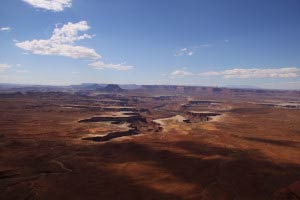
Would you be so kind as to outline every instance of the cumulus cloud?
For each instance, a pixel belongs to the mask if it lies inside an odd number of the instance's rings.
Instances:
[[[7,64],[1,64],[0,62],[0,72],[3,72],[10,68],[11,68],[11,66]]]
[[[195,53],[193,51],[187,48],[183,48],[181,49],[177,51],[176,50],[175,56],[191,56]]]
[[[42,8],[40,9],[50,10],[56,12],[63,11],[65,8],[73,6],[72,5],[72,1],[70,0],[22,0],[25,2],[36,8]]]
[[[239,68],[221,71],[213,71],[201,73],[198,75],[203,76],[222,76],[227,79],[232,78],[239,78],[243,79],[252,78],[293,78],[300,77],[300,68],[292,67],[288,68],[277,68],[261,69],[257,68],[247,69],[239,69]]]
[[[183,70],[176,70],[172,72],[171,75],[174,76],[184,76],[193,75],[193,74],[187,71]]]
[[[0,27],[0,31],[10,31],[11,29],[11,27]]]
[[[61,27],[56,27],[53,32],[52,36],[48,39],[40,40],[37,39],[20,42],[16,42],[15,45],[20,48],[24,50],[28,51],[34,54],[43,55],[56,55],[69,57],[77,59],[81,58],[100,59],[101,57],[95,50],[87,47],[74,45],[75,42],[80,40],[93,38],[88,34],[79,35],[79,31],[80,32],[86,31],[90,29],[86,21],[81,21],[77,23],[73,23],[69,22]]]
[[[116,64],[106,63],[105,63],[101,61],[96,61],[98,62],[91,63],[88,65],[94,68],[95,69],[99,70],[108,69],[112,69],[122,71],[127,71],[133,68],[134,67],[129,65],[125,65],[125,63]]]

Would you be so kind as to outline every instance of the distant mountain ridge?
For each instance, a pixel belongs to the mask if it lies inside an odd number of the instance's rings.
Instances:
[[[97,91],[112,92],[121,92],[125,90],[123,89],[118,85],[116,84],[109,84],[107,85],[103,88],[98,88]]]
[[[244,89],[264,89],[257,86],[249,85],[228,85],[223,87],[227,88],[231,88]]]
[[[240,88],[238,86],[226,87],[195,86],[169,85],[141,85],[129,84],[125,85],[111,84],[85,83],[78,85],[60,86],[38,85],[7,84],[0,84],[0,93],[10,93],[19,92],[23,93],[30,92],[61,92],[78,93],[87,94],[95,92],[114,93],[120,93],[129,92],[133,95],[147,94],[156,95],[183,95],[192,96],[196,94],[201,94],[204,96],[208,96],[212,98],[215,96],[221,96],[228,97],[237,96],[241,97],[262,96],[285,96],[291,95],[296,97],[300,95],[300,90],[277,90],[254,88],[245,88],[244,89],[245,85]]]

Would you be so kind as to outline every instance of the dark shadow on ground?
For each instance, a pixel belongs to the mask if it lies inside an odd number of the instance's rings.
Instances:
[[[286,140],[277,140],[262,138],[253,137],[239,136],[234,136],[236,137],[250,141],[263,143],[268,144],[280,146],[287,147],[300,148],[300,142],[296,141]]]
[[[101,147],[104,157],[108,155],[113,163],[120,163],[150,161],[154,162],[182,181],[196,184],[205,188],[215,183],[222,184],[229,191],[234,191],[237,199],[272,199],[273,193],[280,189],[292,183],[300,178],[300,165],[286,163],[278,165],[262,155],[258,150],[250,150],[230,149],[201,143],[189,142],[179,142],[166,144],[165,146],[180,148],[190,152],[191,154],[200,156],[199,158],[191,155],[185,155],[168,150],[163,147],[157,148],[130,142],[128,143],[109,143]],[[115,149],[112,154],[111,149]],[[117,155],[124,154],[121,156]]]
[[[179,182],[190,183],[204,189],[196,192],[210,199],[219,199],[207,197],[216,193],[221,196],[231,194],[237,199],[252,199],[263,200],[272,199],[274,193],[300,179],[300,166],[288,163],[274,163],[259,151],[254,149],[245,150],[204,143],[198,141],[187,141],[173,142],[169,141],[140,143],[136,141],[117,141],[78,146],[59,145],[54,142],[42,142],[36,147],[29,146],[19,147],[20,153],[29,152],[24,156],[12,159],[16,169],[24,169],[20,175],[10,177],[11,172],[3,172],[0,182],[0,199],[23,199],[29,195],[27,199],[127,199],[186,199],[183,197],[156,190],[146,185],[141,185],[134,179],[128,177],[126,171],[107,170],[115,164],[138,163],[153,163],[175,177]],[[57,174],[51,174],[52,170],[58,169],[59,165],[48,167],[49,161],[56,158],[68,168],[72,169],[72,172]],[[44,167],[50,174],[38,176],[45,171]],[[25,179],[20,176],[24,176],[23,171],[29,174]],[[149,176],[149,180],[154,178],[150,175],[145,174],[143,176]],[[34,179],[27,179],[33,175]]]
[[[139,132],[135,130],[131,129],[133,130],[123,131],[108,133],[108,134],[104,136],[100,136],[84,138],[81,140],[88,140],[97,142],[101,142],[108,141],[112,139],[121,137],[135,135],[139,134]]]

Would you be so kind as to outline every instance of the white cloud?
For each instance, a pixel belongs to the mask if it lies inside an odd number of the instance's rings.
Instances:
[[[108,69],[112,69],[121,71],[125,71],[129,70],[133,68],[133,66],[128,65],[124,65],[124,63],[118,64],[111,64],[105,63],[101,61],[96,61],[98,62],[90,63],[89,66],[91,66],[95,69],[99,70]]]
[[[11,27],[0,27],[0,31],[10,31],[11,29]]]
[[[1,64],[0,62],[0,72],[3,72],[10,68],[11,68],[11,66],[7,64]]]
[[[101,57],[95,50],[87,47],[79,46],[74,45],[74,42],[85,39],[89,39],[93,37],[87,34],[79,35],[79,32],[86,31],[90,29],[86,21],[81,21],[77,23],[73,23],[69,22],[61,27],[56,27],[53,32],[52,36],[48,39],[44,40],[39,40],[35,39],[30,41],[17,42],[14,44],[18,47],[30,52],[34,54],[43,55],[56,55],[69,57],[77,59],[81,58],[100,59]]]
[[[31,5],[36,8],[41,8],[47,10],[51,10],[57,12],[65,10],[63,9],[72,6],[72,1],[70,0],[22,0],[25,2]]]
[[[203,76],[222,76],[225,78],[239,78],[243,79],[252,78],[293,78],[300,77],[300,68],[291,67],[289,68],[277,68],[261,69],[257,68],[247,69],[239,69],[239,68],[221,71],[213,71],[201,73],[198,75]]]
[[[194,48],[208,48],[213,46],[213,45],[208,43],[204,43],[204,44],[199,45]]]
[[[197,52],[198,52],[199,49],[208,48],[212,47],[212,44],[207,43],[203,43],[205,44],[202,44],[186,48],[187,47],[183,48],[182,48],[176,51],[174,55],[175,56],[191,56],[195,54]]]
[[[174,76],[184,76],[193,75],[193,74],[187,71],[183,70],[176,70],[172,72],[171,75]]]
[[[28,73],[30,71],[26,70],[22,70],[16,69],[17,70],[13,70],[17,73]]]
[[[175,56],[191,56],[195,53],[193,51],[187,48],[183,48],[179,50],[175,53]]]

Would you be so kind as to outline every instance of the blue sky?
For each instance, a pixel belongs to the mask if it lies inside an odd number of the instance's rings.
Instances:
[[[300,89],[300,0],[153,0],[149,1],[143,0],[0,0],[0,82],[5,83],[43,84],[60,85],[87,83],[114,83],[201,85],[214,86],[245,85],[258,86],[264,88],[289,89]]]

